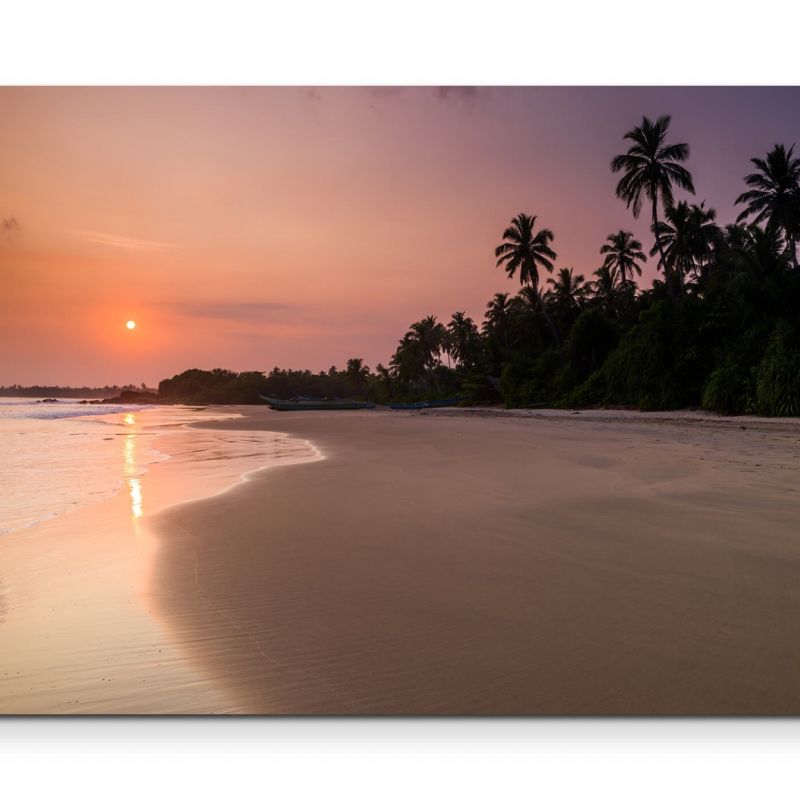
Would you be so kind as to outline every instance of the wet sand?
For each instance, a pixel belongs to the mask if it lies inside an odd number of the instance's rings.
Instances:
[[[258,473],[224,494],[166,510],[149,521],[160,543],[148,590],[155,612],[176,644],[238,712],[286,714],[800,714],[800,580],[799,472],[800,426],[795,422],[721,420],[682,415],[523,413],[517,415],[383,412],[277,414],[255,407],[242,419],[214,425],[229,430],[277,430],[312,441],[326,458]]]
[[[119,450],[118,474],[126,486],[116,495],[39,524],[0,536],[0,714],[124,714],[221,713],[243,711],[231,695],[218,688],[199,662],[189,656],[196,643],[178,641],[160,620],[152,594],[153,572],[160,560],[159,543],[146,523],[150,514],[181,501],[208,496],[236,484],[242,474],[262,466],[318,457],[304,442],[270,434],[192,429],[148,425],[153,412],[126,414]],[[144,475],[138,468],[140,460],[154,443],[170,460],[152,464]],[[78,470],[74,480],[85,479]]]

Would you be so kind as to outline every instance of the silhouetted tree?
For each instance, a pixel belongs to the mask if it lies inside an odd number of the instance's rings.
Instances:
[[[677,300],[677,291],[670,267],[666,262],[659,236],[658,204],[660,200],[666,211],[673,205],[673,184],[694,194],[691,173],[680,164],[689,158],[689,147],[687,143],[669,144],[664,143],[672,117],[664,115],[654,122],[645,116],[640,126],[635,127],[626,133],[624,138],[633,142],[626,153],[614,157],[611,162],[612,173],[622,172],[623,176],[617,184],[616,193],[632,210],[634,217],[638,218],[644,199],[650,200],[652,212],[652,227],[656,240],[656,250],[660,253],[664,268],[667,287],[673,302]]]
[[[620,281],[619,272],[604,264],[593,273],[596,279],[589,284],[589,291],[594,302],[602,308],[611,317],[617,316],[619,312],[618,308],[626,287]]]
[[[511,311],[509,307],[509,293],[496,293],[487,305],[487,309],[482,327],[484,337],[499,346],[504,360],[508,355],[510,347]]]
[[[601,255],[605,255],[603,265],[614,271],[618,271],[623,284],[630,287],[632,283],[631,277],[634,272],[640,276],[642,271],[639,262],[645,263],[646,258],[640,241],[634,238],[631,232],[621,230],[607,237],[607,243],[600,248]]]
[[[435,382],[434,371],[439,364],[440,357],[445,343],[446,329],[434,316],[429,316],[411,325],[410,329],[399,342],[398,347],[391,360],[390,365],[395,375],[405,382],[419,385],[425,382],[432,386]]]
[[[559,334],[546,308],[539,289],[539,267],[551,273],[554,268],[553,262],[556,258],[556,253],[551,249],[550,244],[554,238],[553,234],[549,229],[543,228],[533,233],[537,217],[519,213],[512,221],[509,227],[503,232],[503,242],[495,248],[496,266],[503,266],[510,279],[518,272],[521,285],[531,285],[535,289],[541,311],[557,344],[560,340]]]
[[[547,282],[552,288],[545,293],[545,301],[563,323],[569,326],[579,311],[587,292],[584,275],[574,275],[572,268],[561,268],[556,278],[549,278]]]
[[[783,145],[778,144],[767,154],[766,159],[756,158],[750,159],[758,170],[745,176],[745,182],[751,188],[736,199],[736,204],[744,203],[747,207],[740,213],[737,222],[752,217],[755,224],[766,221],[767,225],[781,232],[784,237],[789,256],[795,269],[798,268],[796,247],[800,230],[800,160],[793,156],[794,145],[787,150]]]
[[[715,209],[706,209],[703,204],[690,206],[684,200],[666,210],[666,220],[658,223],[658,235],[661,242],[665,268],[669,268],[678,284],[682,285],[684,278],[692,274],[699,278],[701,270],[707,266],[714,244],[720,240],[721,232],[715,222],[716,214]],[[659,249],[654,246],[650,254],[654,256]]]
[[[446,344],[448,352],[459,366],[466,368],[473,366],[477,360],[481,347],[480,334],[476,325],[472,319],[466,316],[464,312],[454,312],[447,326],[447,335]]]

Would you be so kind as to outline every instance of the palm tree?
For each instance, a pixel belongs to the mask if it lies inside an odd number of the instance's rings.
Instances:
[[[633,143],[625,154],[618,155],[611,160],[612,173],[624,172],[616,188],[616,195],[632,209],[634,217],[638,218],[645,198],[650,201],[652,209],[652,229],[655,235],[656,247],[664,264],[666,282],[673,303],[677,302],[677,292],[670,269],[666,263],[659,235],[658,205],[659,199],[666,211],[673,205],[673,184],[694,194],[691,173],[680,164],[689,158],[689,147],[687,143],[664,144],[671,120],[671,116],[661,116],[654,122],[644,116],[640,126],[634,127],[623,137]]]
[[[684,200],[666,210],[666,221],[658,223],[658,232],[661,242],[665,268],[669,268],[674,278],[681,283],[684,276],[694,272],[698,276],[706,266],[711,255],[713,247],[721,239],[721,231],[715,222],[716,212],[713,208],[706,209],[704,204],[689,206]],[[654,246],[650,255],[655,255],[658,248]]]
[[[659,268],[664,270],[666,280],[668,288],[672,282],[681,283],[683,276],[689,272],[691,264],[691,259],[689,207],[686,202],[682,201],[665,211],[666,221],[659,221],[655,232],[659,243],[653,246],[651,250],[651,255],[660,254]]]
[[[367,385],[368,378],[370,374],[369,366],[364,365],[362,358],[352,358],[347,361],[345,372],[356,384],[363,387]]]
[[[374,385],[376,385],[385,397],[390,397],[392,392],[393,382],[391,370],[381,363],[378,363],[375,368]]]
[[[603,265],[594,272],[596,279],[589,284],[589,289],[592,293],[592,299],[604,308],[606,312],[613,316],[615,314],[621,292],[625,287],[621,286],[619,282],[619,274],[609,266]]]
[[[396,350],[390,361],[391,370],[401,380],[412,383],[428,382],[431,386],[434,382],[434,372],[439,363],[440,356],[446,339],[446,328],[433,316],[429,316],[411,325],[409,330],[400,341]]]
[[[546,293],[545,298],[563,319],[569,319],[580,307],[587,290],[584,275],[574,275],[572,268],[562,268],[555,279],[550,277],[547,282],[553,287]]]
[[[432,314],[411,325],[411,331],[421,350],[426,369],[430,371],[438,365],[446,336],[446,329]]]
[[[794,269],[798,268],[796,248],[798,235],[800,235],[800,159],[793,157],[794,145],[787,150],[784,145],[776,144],[764,159],[756,158],[750,159],[758,170],[744,177],[746,184],[752,188],[740,195],[735,204],[743,203],[747,206],[738,217],[737,222],[754,215],[753,223],[758,224],[766,220],[768,225],[782,232]]]
[[[706,273],[715,248],[721,246],[723,235],[722,231],[716,223],[716,210],[712,208],[706,208],[704,201],[699,204],[692,204],[689,209],[690,247],[693,263],[693,268],[698,277]]]
[[[424,373],[423,359],[421,351],[411,332],[406,332],[399,342],[394,354],[390,358],[390,374],[403,382],[411,383],[419,379]]]
[[[790,261],[790,255],[784,246],[778,230],[769,224],[765,229],[753,224],[748,226],[734,225],[726,226],[724,254],[732,264],[762,278],[769,277],[786,269]]]
[[[540,350],[544,345],[540,337],[542,325],[545,321],[542,308],[548,308],[539,301],[541,296],[538,289],[530,285],[525,285],[520,290],[509,302],[509,316],[511,336],[512,350],[518,345],[528,344],[533,345],[533,350]]]
[[[646,258],[640,241],[634,238],[631,232],[620,230],[618,232],[607,236],[606,243],[600,249],[601,255],[605,255],[603,265],[619,272],[622,282],[626,287],[631,288],[632,280],[630,276],[634,273],[641,277],[641,267],[638,261],[645,262]]]
[[[503,242],[495,248],[496,266],[503,266],[511,279],[518,271],[521,285],[529,285],[536,290],[539,306],[557,344],[561,341],[558,332],[546,308],[539,289],[539,267],[551,273],[554,268],[553,262],[556,258],[556,254],[549,246],[555,237],[549,229],[543,228],[534,234],[536,218],[520,212],[512,221],[509,227],[503,232]]]
[[[502,342],[504,356],[507,357],[509,352],[509,338],[511,318],[511,311],[508,293],[496,293],[487,305],[487,309],[482,327],[484,335]]]
[[[466,316],[464,312],[454,312],[447,326],[448,335],[447,340],[448,350],[460,367],[469,367],[475,362],[480,342],[480,335],[477,327],[473,320]]]
[[[727,224],[722,232],[722,237],[721,241],[727,249],[738,248],[743,248],[749,240],[749,235],[748,226],[740,223]]]

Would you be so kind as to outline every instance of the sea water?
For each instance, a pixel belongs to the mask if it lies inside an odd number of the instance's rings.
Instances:
[[[130,493],[133,513],[137,514],[137,493],[141,493],[140,478],[152,465],[169,457],[158,445],[165,434],[185,430],[186,423],[234,417],[238,414],[179,406],[158,406],[92,405],[69,399],[43,403],[32,398],[0,398],[0,452],[3,458],[0,473],[0,534],[7,534],[111,496],[123,489]]]

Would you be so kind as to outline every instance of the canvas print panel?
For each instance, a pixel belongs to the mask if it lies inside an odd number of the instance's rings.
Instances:
[[[0,442],[6,460],[0,479],[0,714],[646,715],[795,714],[800,710],[794,618],[800,610],[796,503],[800,436],[800,152],[800,91],[791,87],[2,88],[0,214]]]

